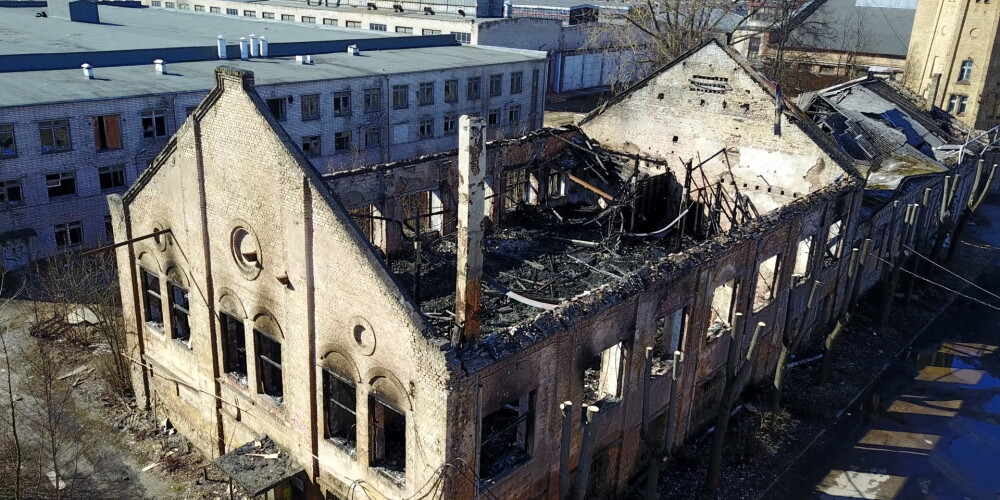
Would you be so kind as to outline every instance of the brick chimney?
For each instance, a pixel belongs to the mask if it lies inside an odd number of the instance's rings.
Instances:
[[[460,121],[458,179],[457,250],[457,271],[455,303],[455,327],[451,343],[456,347],[473,346],[477,341],[481,331],[480,317],[482,270],[483,259],[482,248],[485,197],[484,186],[485,162],[484,118],[462,115]]]

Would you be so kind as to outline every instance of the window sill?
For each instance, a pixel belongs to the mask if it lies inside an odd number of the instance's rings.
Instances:
[[[405,477],[406,475],[405,470],[390,469],[384,466],[373,465],[370,468],[376,471],[381,476],[387,479],[392,484],[401,488],[405,486]]]
[[[148,321],[144,322],[144,324],[146,329],[152,332],[161,336],[165,335],[164,334],[164,328],[163,323]],[[66,247],[65,249],[71,247]]]
[[[300,120],[304,122],[313,121],[317,121],[321,119],[321,117],[317,117],[319,116],[315,117],[303,118]]]
[[[72,148],[68,148],[66,149],[54,149],[46,151],[47,150],[43,150],[41,154],[45,155],[63,153],[70,152],[74,150]]]
[[[13,159],[17,158],[19,156],[16,154],[0,154],[0,160]]]
[[[967,86],[971,85],[971,79],[967,79],[965,80],[958,80],[955,82],[953,82],[957,85],[962,85]]]
[[[186,339],[180,339],[175,337],[171,339],[176,343],[184,347],[185,349],[190,350],[188,351],[193,350],[192,345],[190,338]]]
[[[326,444],[345,453],[351,458],[355,460],[357,459],[357,443],[349,441],[343,438],[333,437],[335,438],[328,438],[322,439]]]
[[[102,194],[109,193],[118,193],[123,192],[127,190],[127,186],[115,186],[117,187],[102,188],[101,191]]]
[[[95,152],[98,153],[105,153],[112,152],[121,151],[125,148],[106,148],[102,149],[96,149]]]

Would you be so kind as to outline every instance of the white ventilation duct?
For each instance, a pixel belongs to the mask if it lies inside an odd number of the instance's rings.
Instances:
[[[225,39],[222,35],[218,35],[217,39],[218,59],[227,59],[227,51]]]
[[[85,63],[80,66],[83,68],[83,72],[86,78],[89,79],[94,79],[94,71],[93,67],[89,64]]]
[[[268,42],[266,36],[261,36],[259,39],[259,49],[260,57],[268,57]]]
[[[153,61],[155,70],[159,74],[167,74],[166,66],[166,62],[162,59],[158,59]]]
[[[360,50],[356,44],[352,44],[347,47],[347,52],[351,55],[357,56],[360,55]]]
[[[251,57],[258,57],[258,53],[257,38],[255,34],[251,34],[249,37],[249,48]]]
[[[239,38],[240,48],[240,56],[242,60],[249,60],[249,48],[247,39],[244,37]]]
[[[312,55],[297,55],[296,57],[296,61],[300,64],[306,65],[309,64],[313,64],[313,60]]]

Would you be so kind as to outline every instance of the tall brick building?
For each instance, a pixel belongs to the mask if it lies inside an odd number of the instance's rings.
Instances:
[[[918,5],[908,50],[905,84],[910,90],[927,100],[931,106],[944,110],[969,127],[979,130],[988,130],[1000,124],[1000,51],[997,47],[1000,36],[1000,6],[988,0],[921,0]]]
[[[153,406],[249,492],[324,498],[421,496],[556,499],[570,493],[604,499],[623,492],[642,471],[659,465],[657,453],[705,430],[722,406],[727,359],[734,351],[757,383],[772,378],[783,340],[798,330],[822,336],[851,301],[878,281],[883,261],[902,259],[900,214],[921,204],[919,238],[931,237],[952,218],[948,200],[970,199],[972,155],[959,163],[927,156],[922,144],[897,146],[890,154],[868,157],[840,140],[839,125],[866,127],[857,140],[883,130],[854,110],[876,102],[894,110],[893,117],[944,134],[876,81],[818,94],[806,113],[777,99],[767,82],[729,49],[712,40],[687,54],[587,117],[580,129],[540,129],[520,138],[484,144],[482,119],[464,120],[459,150],[322,175],[268,111],[249,71],[219,68],[215,87],[129,192],[110,197],[126,321],[133,326],[134,384],[140,403]],[[892,172],[895,158],[926,167],[919,176]],[[250,456],[256,440],[282,461]],[[252,157],[259,175],[246,176],[242,166]],[[869,192],[860,169],[879,181]],[[959,172],[963,182],[942,182]]]

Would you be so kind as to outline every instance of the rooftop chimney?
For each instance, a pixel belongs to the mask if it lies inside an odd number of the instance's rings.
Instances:
[[[93,68],[90,64],[86,63],[85,63],[80,66],[83,68],[83,72],[86,78],[89,79],[94,79],[94,72]]]
[[[257,39],[255,34],[251,34],[249,37],[249,48],[251,57],[258,57],[258,52]]]
[[[153,61],[156,73],[161,74],[167,74],[166,66],[166,62],[161,59],[157,59]]]
[[[482,248],[485,196],[484,189],[485,158],[484,118],[465,115],[460,117],[458,184],[457,257],[457,272],[455,304],[455,327],[451,343],[456,347],[475,345],[480,334],[480,313],[482,270],[483,259]]]
[[[241,60],[249,60],[249,48],[247,40],[244,36],[239,39],[240,47],[240,54]]]
[[[352,44],[347,47],[347,51],[350,55],[354,55],[355,56],[360,55],[360,51],[357,45],[356,44]]]
[[[259,49],[260,57],[268,57],[268,42],[266,36],[261,36],[259,39]]]
[[[222,35],[218,35],[217,39],[218,59],[227,59],[227,51],[225,39]]]

